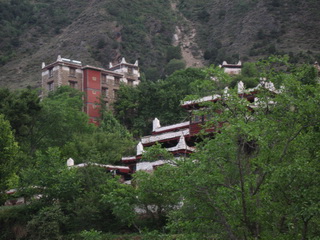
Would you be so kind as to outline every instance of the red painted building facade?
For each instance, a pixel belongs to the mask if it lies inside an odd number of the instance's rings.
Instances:
[[[117,98],[117,92],[120,88],[120,84],[126,84],[132,86],[138,85],[140,82],[139,78],[140,76],[138,62],[131,64],[127,63],[124,58],[120,63],[113,65],[110,62],[109,69],[102,68],[86,65],[84,65],[79,61],[58,57],[56,61],[47,65],[43,62],[42,67],[42,96],[46,96],[50,92],[61,86],[68,85],[84,93],[84,110],[90,118],[90,122],[97,124],[100,116],[100,108],[101,104],[106,105],[107,109],[112,109],[112,104]]]

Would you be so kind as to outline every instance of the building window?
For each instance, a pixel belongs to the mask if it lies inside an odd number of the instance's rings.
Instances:
[[[114,90],[114,99],[117,99],[118,97],[118,90],[114,89],[113,92]]]
[[[49,68],[51,69],[48,69],[49,75],[49,77],[53,77],[53,68]]]
[[[48,82],[48,91],[53,91],[54,89],[54,82],[52,81],[50,82]]]
[[[107,82],[107,75],[103,74],[101,76],[101,80],[102,84],[106,84]]]
[[[114,85],[118,86],[120,83],[120,78],[116,77],[114,79]]]
[[[73,88],[77,88],[77,82],[75,81],[69,81],[69,86]]]
[[[128,68],[128,72],[129,74],[133,74],[133,68],[129,67]]]
[[[95,81],[97,80],[96,77],[92,77],[92,80]]]
[[[128,84],[129,86],[133,86],[133,84],[134,80],[132,79],[128,79]]]
[[[104,98],[108,97],[108,88],[102,88],[101,96]]]
[[[71,67],[69,69],[69,76],[75,77],[76,75],[76,69]]]

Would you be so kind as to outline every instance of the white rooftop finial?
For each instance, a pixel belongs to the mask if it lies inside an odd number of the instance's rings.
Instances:
[[[112,68],[113,66],[112,62],[109,62],[109,68]]]
[[[126,61],[124,57],[123,57],[121,61],[121,63],[126,63]]]
[[[227,87],[225,87],[224,92],[224,97],[228,97],[229,95],[228,90],[229,92],[229,88]]]
[[[137,155],[143,155],[141,154],[145,151],[144,150],[143,146],[141,142],[139,142],[137,146]]]
[[[71,158],[70,157],[67,161],[67,166],[69,167],[74,166],[74,160]]]
[[[227,65],[227,62],[225,61],[223,61],[222,65]]]
[[[181,134],[178,144],[177,144],[179,149],[186,149],[187,147],[187,146],[184,135],[182,134]]]
[[[239,60],[237,65],[240,65],[241,67],[242,64],[241,60]]]
[[[244,83],[241,81],[239,82],[238,83],[238,93],[243,93],[245,89],[244,87]]]
[[[45,62],[42,62],[42,68],[46,67],[45,66]]]
[[[58,61],[62,61],[61,55],[58,55],[57,60]]]
[[[136,60],[134,64],[136,66],[138,66],[138,60]]]
[[[159,128],[161,127],[160,122],[160,120],[156,118],[153,120],[153,131],[154,131]]]

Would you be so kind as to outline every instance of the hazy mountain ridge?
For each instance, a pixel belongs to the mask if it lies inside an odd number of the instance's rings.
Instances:
[[[182,49],[192,52],[196,58],[203,55],[206,60],[202,60],[199,64],[207,63],[219,63],[223,60],[234,61],[241,59],[245,61],[254,60],[270,54],[287,53],[293,56],[294,61],[311,62],[319,58],[319,38],[320,33],[319,18],[319,7],[316,0],[295,1],[283,0],[250,0],[228,1],[216,0],[212,1],[204,0],[195,2],[190,0],[154,1],[146,0],[136,1],[118,0],[65,1],[59,0],[50,1],[42,0],[31,1],[25,0],[1,0],[0,5],[0,13],[6,13],[0,18],[1,42],[0,40],[1,66],[0,86],[7,86],[13,88],[20,88],[29,85],[36,87],[40,84],[40,66],[43,61],[47,63],[54,61],[59,54],[65,57],[79,60],[85,63],[104,67],[108,66],[109,61],[116,61],[124,55],[130,63],[139,58],[142,71],[149,72],[149,75],[161,76],[169,61],[173,58],[179,58],[179,54],[172,54],[172,44],[180,45],[172,40],[177,26],[184,25],[184,35],[195,31],[197,36],[191,36],[193,41],[198,41]],[[181,14],[188,20],[190,26],[182,19]],[[186,38],[181,37],[180,44],[184,44]],[[177,5],[175,9],[171,8],[173,4]]]

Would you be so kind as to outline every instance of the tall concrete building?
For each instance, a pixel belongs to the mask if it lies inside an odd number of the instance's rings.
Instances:
[[[121,62],[114,65],[110,62],[109,69],[105,69],[93,66],[84,65],[79,61],[58,57],[56,61],[47,65],[42,62],[42,96],[46,96],[50,92],[61,86],[67,85],[84,93],[84,110],[88,115],[90,119],[90,122],[97,124],[100,114],[100,109],[101,99],[108,108],[112,108],[112,104],[117,98],[117,92],[119,89],[121,83],[133,86],[138,85],[140,82],[139,78],[140,74],[137,60],[134,64],[127,63],[123,57]]]

